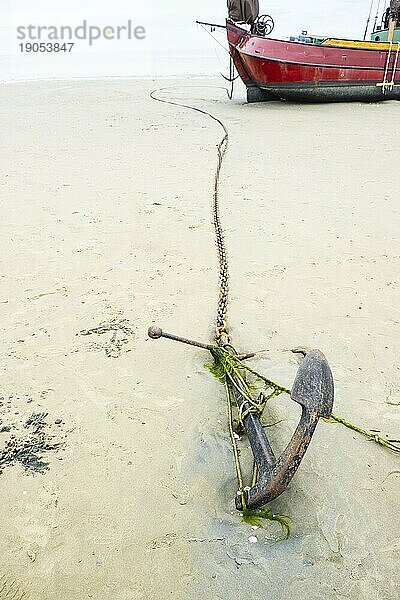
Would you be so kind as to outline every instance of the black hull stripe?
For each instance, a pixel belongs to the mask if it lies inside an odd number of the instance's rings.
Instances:
[[[400,101],[400,89],[395,89],[383,95],[379,88],[369,85],[359,85],[355,86],[343,84],[339,86],[334,82],[329,82],[330,85],[298,85],[293,84],[284,86],[276,85],[269,85],[261,84],[257,86],[267,94],[266,101],[276,99],[276,100],[283,99],[288,101],[314,103],[337,102],[379,102],[387,100],[395,100]],[[257,101],[263,101],[261,96]],[[248,90],[252,87],[248,85]]]

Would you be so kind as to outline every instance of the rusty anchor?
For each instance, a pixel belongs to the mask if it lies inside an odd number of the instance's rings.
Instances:
[[[287,488],[298,469],[312,439],[320,418],[329,419],[332,413],[334,398],[334,385],[332,373],[326,358],[319,350],[298,349],[293,351],[303,357],[291,392],[291,399],[301,405],[302,411],[301,418],[293,435],[282,455],[277,459],[258,416],[254,411],[248,410],[246,392],[243,388],[243,384],[238,378],[234,383],[229,385],[229,390],[239,409],[245,415],[243,421],[258,471],[258,482],[251,488],[247,488],[236,497],[236,509],[243,510],[243,498],[247,509],[258,509],[280,496]],[[212,346],[165,333],[158,327],[151,327],[148,333],[150,338],[157,339],[163,337],[209,350]],[[255,355],[240,356],[242,360]]]

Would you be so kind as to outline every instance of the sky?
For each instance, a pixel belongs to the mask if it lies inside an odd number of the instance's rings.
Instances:
[[[226,0],[146,0],[29,0],[0,0],[0,80],[78,76],[87,77],[108,76],[213,75],[226,68],[227,52],[203,30],[194,24],[196,19],[223,24],[226,14]],[[276,26],[273,36],[279,38],[299,34],[303,29],[314,35],[362,38],[372,0],[334,0],[327,2],[312,0],[260,0],[261,12],[271,14],[275,20]],[[51,56],[47,53],[37,54],[22,52],[16,34],[16,27],[32,24],[45,26],[58,25],[78,26],[85,20],[91,25],[102,27],[124,25],[129,18],[134,26],[143,26],[146,30],[146,38],[142,40],[101,40],[94,42],[91,47],[86,41],[77,41],[71,53],[61,53]],[[224,35],[216,34],[220,43],[225,44]],[[373,20],[379,0],[374,0]],[[381,7],[386,1],[381,0]]]

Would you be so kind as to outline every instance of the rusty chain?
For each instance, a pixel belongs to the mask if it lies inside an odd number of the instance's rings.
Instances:
[[[213,198],[213,219],[219,264],[219,291],[216,320],[216,330],[215,337],[218,344],[222,346],[226,346],[230,344],[227,323],[227,314],[229,295],[229,276],[227,255],[223,231],[221,224],[219,200],[219,192],[221,171],[229,140],[229,133],[224,123],[219,119],[207,111],[199,108],[175,101],[163,99],[157,96],[157,92],[162,92],[168,88],[160,88],[151,92],[150,97],[159,102],[188,109],[207,116],[220,125],[224,133],[223,137],[217,146],[217,164],[215,174]]]

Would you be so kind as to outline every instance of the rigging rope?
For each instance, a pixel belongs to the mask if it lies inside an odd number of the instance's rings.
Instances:
[[[375,17],[374,25],[373,30],[374,33],[376,31],[378,19],[379,17],[379,13],[381,2],[383,0],[378,0],[377,9]]]
[[[221,42],[219,41],[217,37],[213,36],[211,32],[206,29],[203,24],[199,23],[203,30],[217,43],[229,54],[230,54],[229,49],[227,49],[225,45]]]

